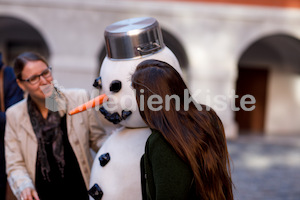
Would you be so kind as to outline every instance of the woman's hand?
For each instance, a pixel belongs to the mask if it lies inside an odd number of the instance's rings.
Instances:
[[[31,188],[25,188],[21,193],[21,200],[40,200],[37,193],[35,189]]]

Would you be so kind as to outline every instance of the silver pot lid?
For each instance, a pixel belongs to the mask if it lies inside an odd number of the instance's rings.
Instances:
[[[105,34],[106,49],[108,58],[113,59],[135,59],[154,54],[164,48],[162,33],[158,23],[156,19],[149,17],[144,17],[142,18],[133,18],[120,21],[112,24],[106,27],[104,36]]]

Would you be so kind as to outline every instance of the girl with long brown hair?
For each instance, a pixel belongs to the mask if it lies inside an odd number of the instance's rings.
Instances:
[[[148,138],[145,149],[145,153],[141,161],[141,170],[143,199],[192,199],[215,200],[232,200],[233,198],[229,158],[224,130],[221,120],[213,110],[207,106],[196,104],[192,99],[185,84],[180,75],[173,67],[163,61],[153,60],[146,60],[139,64],[136,70],[132,76],[132,86],[136,91],[136,98],[141,116],[148,126],[152,129],[152,133]]]

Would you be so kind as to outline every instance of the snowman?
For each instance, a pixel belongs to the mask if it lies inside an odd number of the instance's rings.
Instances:
[[[107,54],[103,62],[100,73],[100,77],[96,79],[98,84],[101,88],[101,92],[106,94],[109,100],[99,110],[109,122],[122,126],[111,133],[98,152],[92,166],[89,192],[90,196],[90,200],[120,200],[124,199],[129,200],[135,200],[142,199],[140,169],[140,162],[141,158],[144,153],[145,143],[151,132],[140,116],[137,105],[134,91],[131,87],[131,76],[134,72],[137,65],[144,60],[149,59],[155,59],[164,61],[173,66],[180,74],[181,72],[178,61],[173,53],[164,45],[161,30],[156,19],[148,17],[142,18],[133,18],[120,21],[109,25],[105,30],[105,38]]]

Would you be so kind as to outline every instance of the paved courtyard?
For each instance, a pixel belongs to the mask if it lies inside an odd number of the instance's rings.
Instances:
[[[257,136],[243,135],[235,140],[228,140],[228,147],[232,162],[232,176],[235,187],[234,192],[235,200],[300,200],[300,136]]]

